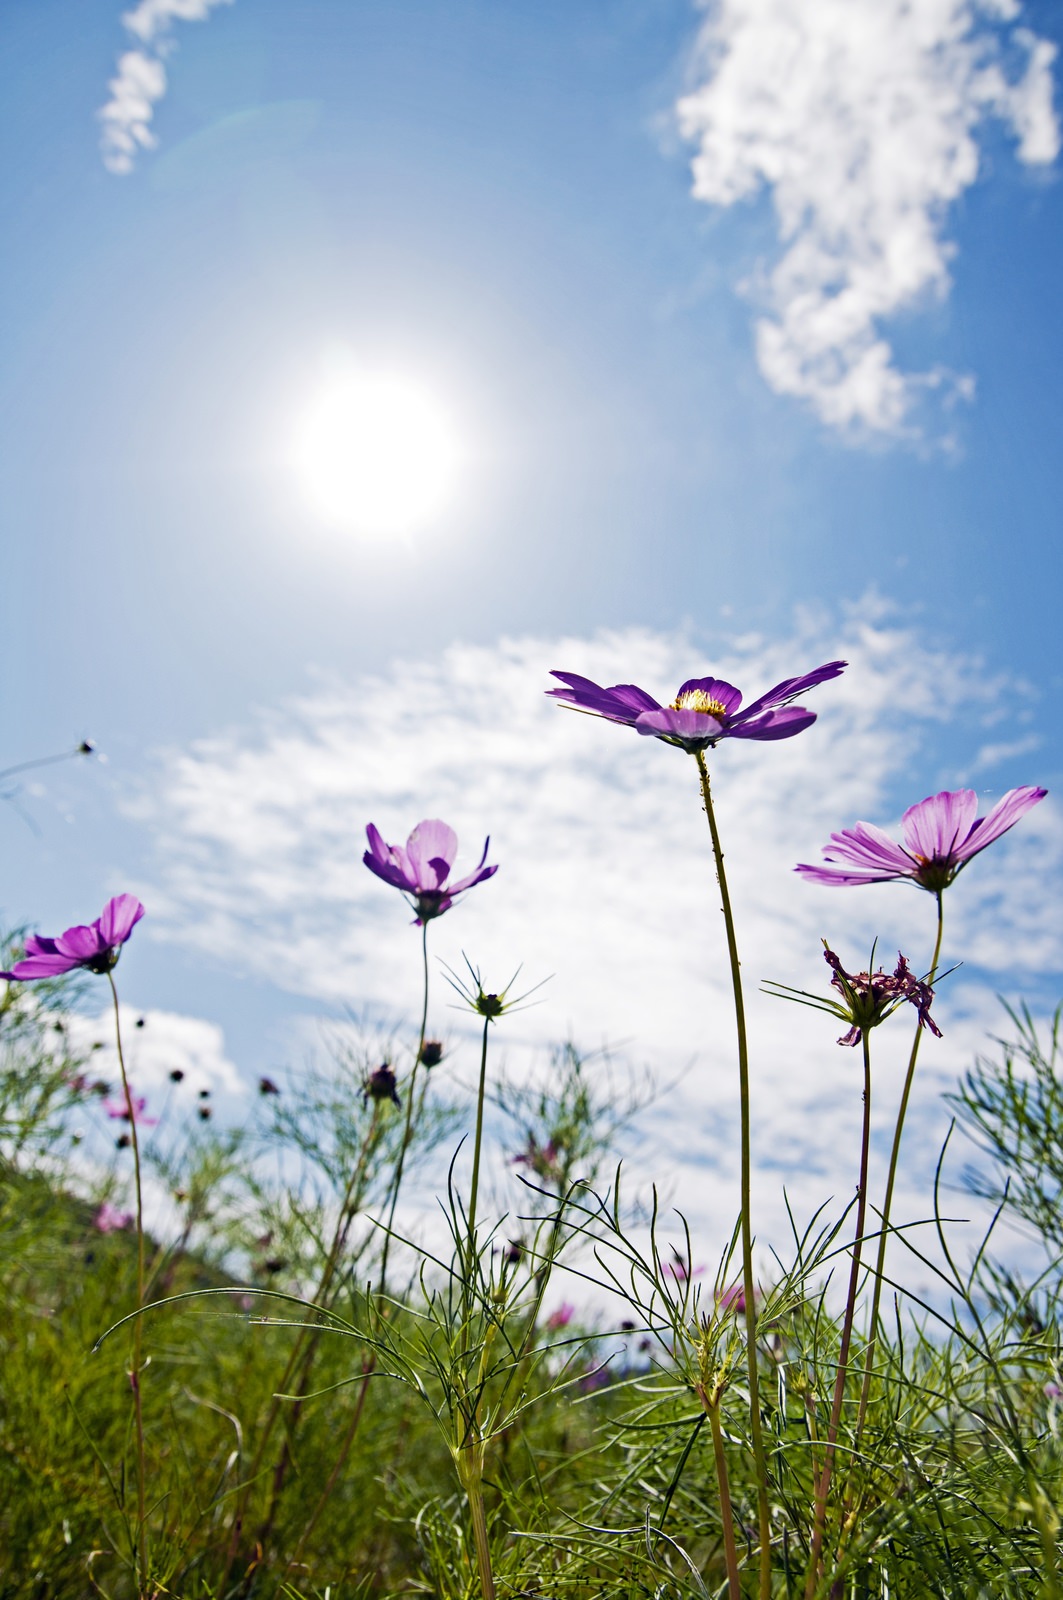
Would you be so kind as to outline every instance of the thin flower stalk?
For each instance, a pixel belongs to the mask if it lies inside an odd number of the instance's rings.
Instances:
[[[870,1028],[865,1028],[861,1035],[863,1062],[863,1113],[855,1232],[832,1404],[821,1469],[815,1491],[813,1526],[805,1591],[806,1600],[816,1593],[819,1582],[827,1509],[843,1403],[859,1282],[866,1213],[870,1136],[871,1098]]]
[[[769,1600],[771,1592],[771,1538],[766,1459],[760,1413],[758,1359],[756,1338],[757,1318],[751,1223],[751,1118],[747,1030],[737,941],[724,864],[724,858],[713,805],[710,780],[703,750],[694,751],[709,826],[725,925],[737,1032],[740,1104],[741,1234],[751,1438],[757,1487],[760,1591],[762,1600]]]
[[[868,1406],[878,1328],[891,1210],[905,1118],[916,1069],[923,1029],[921,1023],[917,1021],[894,1129],[881,1214],[881,1222],[872,1290],[868,1339],[854,1444],[854,1456],[860,1440]],[[935,981],[941,953],[943,934],[943,893],[939,889],[936,894],[937,910],[937,931],[933,955],[926,981],[931,987]]]
[[[136,1112],[127,1075],[121,1033],[119,1000],[112,972],[108,969],[106,974],[111,990],[113,1005],[117,1055],[128,1118],[134,1167],[136,1247],[136,1312],[142,1311],[145,1295],[145,1254],[141,1165]],[[133,1394],[137,1456],[137,1506],[138,1526],[137,1541],[138,1589],[142,1594],[147,1592],[147,1559],[146,1474],[141,1384],[142,1354],[142,1319],[138,1314],[133,1320],[133,1352],[130,1379]]]

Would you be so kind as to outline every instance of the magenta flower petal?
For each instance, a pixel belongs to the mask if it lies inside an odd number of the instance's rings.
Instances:
[[[145,908],[136,896],[126,893],[111,899],[104,908],[97,925],[106,947],[114,947],[127,941],[135,924],[145,915]]]
[[[862,822],[831,836],[831,843],[822,851],[828,866],[799,864],[795,870],[805,879],[829,886],[851,886],[864,883],[909,880],[932,893],[940,893],[973,857],[1008,830],[1048,793],[1042,788],[1027,786],[1009,791],[982,820],[977,818],[977,798],[973,790],[943,791],[908,808],[901,822],[906,847],[902,847],[876,826]]]
[[[457,854],[458,842],[454,830],[438,819],[429,819],[417,825],[407,841],[406,856],[411,872],[420,886],[428,890],[438,890],[447,879]]]
[[[76,968],[79,964],[76,960],[56,954],[51,955],[31,956],[15,963],[10,971],[0,972],[0,977],[10,980],[24,981],[59,976]]]
[[[803,731],[816,720],[816,713],[797,707],[787,707],[768,711],[751,721],[736,721],[729,730],[731,736],[765,741],[789,738]]]
[[[810,725],[816,714],[787,705],[795,696],[839,674],[847,663],[836,661],[780,683],[741,712],[742,693],[728,681],[709,676],[686,680],[669,706],[662,706],[636,685],[617,685],[606,689],[574,673],[552,672],[566,687],[545,691],[548,695],[575,708],[634,728],[640,734],[656,737],[694,754],[716,745],[722,738],[733,736],[767,741],[791,737]]]

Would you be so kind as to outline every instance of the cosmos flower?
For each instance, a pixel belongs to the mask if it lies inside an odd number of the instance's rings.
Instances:
[[[1010,790],[983,819],[977,817],[978,802],[974,790],[942,791],[908,808],[902,819],[903,847],[871,823],[859,822],[852,828],[831,835],[831,844],[823,848],[825,861],[844,865],[817,866],[800,863],[795,870],[809,881],[834,886],[908,880],[933,893],[941,893],[974,856],[996,840],[1047,794],[1046,789],[1026,786]]]
[[[135,1220],[134,1214],[120,1210],[108,1201],[104,1201],[93,1217],[93,1225],[98,1231],[105,1233],[124,1230],[133,1224]]]
[[[134,1122],[139,1126],[156,1126],[159,1119],[146,1116],[147,1102],[146,1097],[130,1097],[128,1101],[104,1101],[104,1107],[110,1119]]]
[[[374,824],[368,824],[367,833],[370,848],[363,855],[364,864],[381,879],[407,894],[417,914],[415,922],[419,926],[447,911],[459,895],[497,872],[497,865],[485,866],[489,842],[485,840],[483,854],[475,871],[454,883],[447,882],[458,848],[457,836],[448,825],[437,819],[426,819],[415,826],[404,847],[387,845]]]
[[[552,1312],[546,1320],[546,1328],[551,1331],[557,1331],[567,1326],[575,1314],[576,1307],[570,1302],[562,1302],[559,1307]]]
[[[557,671],[550,673],[567,687],[545,691],[549,695],[582,711],[635,728],[639,734],[657,737],[690,753],[702,752],[727,737],[774,740],[792,737],[815,721],[815,713],[790,704],[799,695],[840,674],[848,663],[836,660],[801,676],[784,680],[741,711],[742,693],[727,681],[710,677],[687,680],[669,706],[663,707],[645,691],[631,684],[603,688],[578,675]]]
[[[123,894],[108,902],[99,918],[92,925],[71,927],[56,938],[32,935],[26,939],[25,956],[8,972],[0,972],[0,976],[10,980],[28,981],[53,977],[81,968],[101,975],[110,972],[117,962],[122,945],[128,940],[135,925],[145,913],[142,903],[133,895]]]
[[[842,1003],[833,1005],[836,1014],[850,1023],[849,1031],[837,1040],[839,1045],[855,1047],[869,1030],[879,1025],[906,1000],[917,1009],[919,1028],[925,1027],[940,1039],[941,1031],[929,1014],[934,994],[929,984],[915,976],[903,954],[899,954],[895,970],[891,975],[882,970],[847,973],[835,953],[825,946],[824,956],[833,973],[831,984],[842,996]]]

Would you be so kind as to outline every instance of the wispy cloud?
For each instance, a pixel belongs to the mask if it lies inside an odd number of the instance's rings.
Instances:
[[[892,317],[948,295],[953,247],[945,236],[949,208],[977,179],[980,169],[979,131],[994,118],[1017,140],[1017,158],[1028,166],[1047,167],[1059,154],[1060,132],[1052,101],[1055,46],[1023,26],[1018,0],[733,0],[711,0],[697,46],[698,84],[676,106],[682,132],[699,147],[693,162],[693,194],[706,203],[727,208],[766,189],[771,195],[782,254],[746,291],[765,309],[754,326],[758,364],[772,390],[807,401],[823,422],[853,439],[912,435],[918,430],[921,402],[932,393],[947,402],[973,394],[973,379],[938,368],[920,374],[900,371],[883,327]]]
[[[779,746],[722,745],[713,762],[752,1015],[763,1229],[781,1223],[779,1171],[800,1203],[852,1191],[845,1155],[855,1141],[859,1098],[850,1058],[814,1015],[756,994],[761,977],[821,989],[827,978],[819,936],[858,962],[878,933],[888,954],[902,947],[917,966],[930,960],[932,900],[897,886],[835,892],[800,883],[792,865],[817,857],[831,830],[864,816],[888,825],[904,804],[965,774],[939,768],[936,753],[944,724],[969,726],[973,752],[986,711],[1015,699],[1016,689],[972,659],[951,658],[900,627],[803,620],[784,641],[746,636],[708,652],[691,640],[642,631],[469,646],[288,702],[251,727],[166,756],[135,812],[156,837],[158,882],[141,886],[156,934],[192,945],[228,968],[268,977],[292,993],[373,1010],[386,1021],[416,1013],[419,945],[402,900],[361,866],[366,821],[399,841],[422,816],[442,815],[459,829],[463,863],[474,864],[487,832],[501,871],[432,928],[434,952],[457,968],[466,950],[492,984],[505,983],[521,960],[529,983],[554,973],[539,1006],[516,1018],[507,1033],[516,1058],[570,1032],[589,1048],[609,1039],[669,1078],[691,1066],[681,1085],[644,1123],[657,1151],[634,1160],[643,1176],[666,1160],[680,1201],[696,1219],[730,1217],[734,1201],[733,1029],[715,883],[693,761],[659,743],[561,709],[541,695],[553,665],[670,694],[692,672],[711,668],[753,692],[841,653],[853,663],[844,677],[815,693],[820,719],[807,734]],[[992,970],[991,994],[957,975],[940,1001],[946,1039],[927,1051],[912,1142],[926,1160],[942,1124],[935,1096],[968,1062],[993,1014],[992,990],[1042,982],[1063,957],[1058,888],[1063,828],[1046,802],[950,890],[947,957]],[[900,1027],[882,1049],[884,1086],[895,1082],[908,1032]],[[433,1007],[437,1025],[462,1027],[438,984]],[[890,1115],[892,1094],[884,1087],[881,1116]]]
[[[215,7],[234,0],[142,0],[121,18],[126,31],[138,42],[137,47],[123,52],[118,59],[116,76],[109,81],[110,98],[97,114],[102,124],[101,151],[105,167],[114,174],[124,175],[132,171],[138,154],[158,143],[151,128],[155,107],[167,90],[167,75],[162,59],[174,48],[170,32],[175,21],[204,21]]]

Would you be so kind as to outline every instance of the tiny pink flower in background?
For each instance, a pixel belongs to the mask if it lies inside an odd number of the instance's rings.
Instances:
[[[831,843],[822,850],[827,866],[800,864],[794,869],[807,880],[830,886],[850,886],[868,883],[906,880],[938,895],[975,856],[1010,829],[1048,793],[1044,788],[1025,786],[1008,791],[983,819],[977,816],[978,800],[974,790],[942,791],[910,807],[901,818],[902,846],[877,826],[864,822],[831,835]]]
[[[665,1264],[664,1271],[675,1279],[677,1283],[684,1283],[702,1275],[705,1270],[704,1266],[699,1266],[691,1270],[690,1265],[673,1246],[673,1260]]]
[[[408,838],[405,847],[387,844],[373,823],[366,828],[370,848],[363,855],[364,863],[377,877],[406,893],[416,913],[415,923],[419,926],[449,910],[458,896],[495,874],[497,865],[485,866],[489,843],[487,838],[478,867],[465,877],[451,884],[448,879],[458,851],[457,835],[448,825],[437,819],[426,819],[418,824]]]
[[[93,1217],[93,1226],[102,1233],[109,1233],[113,1231],[121,1231],[131,1226],[135,1220],[134,1214],[118,1209],[108,1201],[104,1201]]]
[[[744,1315],[746,1306],[744,1286],[740,1283],[735,1283],[721,1291],[717,1297],[717,1304],[721,1312],[732,1312],[738,1315]]]
[[[159,1119],[146,1116],[147,1101],[145,1097],[131,1097],[129,1102],[104,1101],[104,1106],[110,1119],[131,1122],[135,1121],[138,1126],[156,1126]]]
[[[568,1302],[564,1302],[552,1312],[546,1321],[547,1330],[558,1331],[568,1325],[575,1313],[575,1306]]]
[[[525,1165],[540,1178],[544,1180],[556,1179],[559,1173],[559,1155],[555,1142],[551,1140],[541,1147],[532,1134],[525,1149],[512,1157],[511,1165]]]
[[[55,977],[79,968],[101,975],[109,973],[117,962],[122,946],[129,938],[134,927],[144,914],[143,904],[134,895],[124,894],[110,900],[97,920],[89,926],[80,925],[69,928],[56,938],[31,935],[26,940],[24,959],[17,961],[9,972],[0,972],[0,976],[10,980],[27,981]]]

